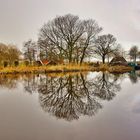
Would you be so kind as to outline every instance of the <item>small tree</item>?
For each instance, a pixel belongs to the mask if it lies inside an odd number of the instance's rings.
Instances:
[[[3,62],[4,67],[7,67],[8,66],[8,62],[6,61]]]
[[[140,52],[139,50],[138,55],[139,61],[140,59]]]
[[[11,44],[9,45],[4,44],[0,43],[0,64],[3,64],[4,60],[5,62],[6,60],[11,67],[14,63],[14,61],[19,60],[20,55],[21,53],[19,49],[14,45]]]
[[[36,60],[37,51],[37,47],[36,42],[35,42],[30,39],[31,40],[29,40],[25,42],[24,43],[23,48],[24,54],[24,58],[27,60],[29,60],[30,64],[33,63],[31,62]]]
[[[19,66],[19,61],[15,61],[14,63],[15,67]]]
[[[138,56],[138,47],[136,46],[132,46],[129,51],[129,54],[131,58],[132,58],[135,63]]]
[[[7,56],[8,57],[6,57],[9,62],[10,67],[11,66],[15,64],[14,62],[20,59],[19,58],[19,57],[21,53],[20,51],[16,46],[12,45],[8,45]]]
[[[24,62],[25,66],[29,66],[29,61],[27,60],[25,61]]]

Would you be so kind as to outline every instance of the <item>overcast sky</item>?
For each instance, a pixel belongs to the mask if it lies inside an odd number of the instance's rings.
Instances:
[[[122,44],[126,49],[132,45],[140,45],[140,0],[0,0],[0,42],[7,43],[11,43],[15,44],[21,48],[24,41],[25,41],[31,38],[36,41],[40,29],[44,23],[53,18],[57,15],[62,15],[70,13],[78,16],[83,19],[87,19],[91,18],[96,20],[101,27],[102,25],[105,34],[110,33],[114,35],[117,38],[118,42]]]

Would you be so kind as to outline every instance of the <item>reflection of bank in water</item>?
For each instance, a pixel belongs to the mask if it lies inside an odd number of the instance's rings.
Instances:
[[[140,70],[136,71],[135,72],[138,77],[140,77]]]
[[[140,78],[140,71],[131,71],[129,74],[129,78],[132,83],[137,83],[138,81],[139,76]]]
[[[16,87],[18,83],[22,83],[23,86],[25,91],[32,94],[34,93],[38,93],[39,95],[39,102],[41,106],[42,109],[55,117],[60,119],[64,119],[68,121],[76,120],[80,118],[80,116],[93,116],[103,107],[102,102],[103,100],[107,101],[111,100],[115,97],[116,93],[116,92],[120,90],[120,86],[119,79],[121,78],[108,73],[100,73],[102,72],[96,73],[80,73],[76,72],[74,73],[65,73],[61,74],[55,73],[56,74],[52,73],[46,75],[44,74],[37,74],[15,75],[11,75],[4,77],[1,76],[0,81],[0,85],[4,84],[8,88],[10,88],[9,84],[5,83],[7,82],[11,85],[15,84],[16,85],[11,87],[15,88]]]
[[[104,73],[98,73],[97,77],[88,79],[87,76],[80,73],[74,76],[71,76],[71,75],[58,78],[59,77],[47,77],[43,79],[41,84],[38,89],[39,94],[39,98],[40,104],[42,108],[45,112],[48,112],[54,116],[55,116],[60,119],[64,119],[70,121],[76,119],[80,119],[78,118],[82,115],[92,116],[95,115],[98,111],[98,110],[102,108],[101,101],[104,100],[111,100],[115,96],[115,92],[119,91],[120,90],[120,86],[118,82],[113,80],[113,76],[111,79]]]
[[[140,70],[140,64],[133,62],[129,62],[128,65],[134,68],[134,70]]]
[[[19,75],[0,75],[0,86],[2,87],[6,87],[10,89],[15,88],[17,87],[18,79],[19,81],[20,77]]]
[[[79,73],[81,72],[66,72],[52,73],[47,73],[47,76],[52,77],[59,77],[72,76],[80,75],[82,73],[84,75],[86,75],[90,72],[86,71],[82,71],[84,72]]]

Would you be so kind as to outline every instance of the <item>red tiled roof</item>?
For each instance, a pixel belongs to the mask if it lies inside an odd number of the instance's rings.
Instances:
[[[50,61],[48,60],[41,60],[43,64],[47,65]]]

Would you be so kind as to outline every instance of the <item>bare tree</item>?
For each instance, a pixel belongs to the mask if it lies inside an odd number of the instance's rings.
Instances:
[[[92,49],[93,45],[95,41],[95,39],[100,31],[102,30],[102,28],[98,26],[98,25],[95,20],[89,19],[91,20],[85,20],[84,23],[85,31],[83,39],[84,41],[82,49],[81,53],[82,52],[80,61],[80,65],[82,63],[86,55],[88,54],[88,56],[89,56]]]
[[[21,53],[20,51],[16,46],[12,45],[8,45],[7,59],[9,62],[10,66],[12,66],[16,60],[17,61],[18,61]]]
[[[105,63],[105,60],[108,55],[114,53],[118,50],[118,48],[116,44],[116,39],[113,35],[109,34],[105,35],[99,36],[95,42],[95,46],[93,52],[98,56],[101,58],[102,58],[102,62]]]
[[[59,57],[60,58],[64,58],[62,59],[68,60],[69,63],[77,61],[79,61],[81,64],[86,56],[86,55],[88,48],[92,43],[92,42],[97,34],[102,30],[94,20],[80,20],[78,16],[74,16],[74,15],[69,14],[64,16],[59,16],[54,19],[43,26],[40,31],[39,40],[39,45],[43,48],[47,48],[46,50],[49,52],[55,52]]]
[[[140,59],[140,52],[139,50],[138,55],[139,61]]]
[[[30,65],[31,63],[31,62],[36,60],[37,48],[36,42],[35,42],[30,39],[31,40],[29,40],[25,42],[24,41],[23,49],[24,53],[24,57],[25,59],[30,61]]]
[[[129,54],[131,58],[132,58],[135,63],[138,55],[138,47],[136,46],[132,46],[129,51]]]

